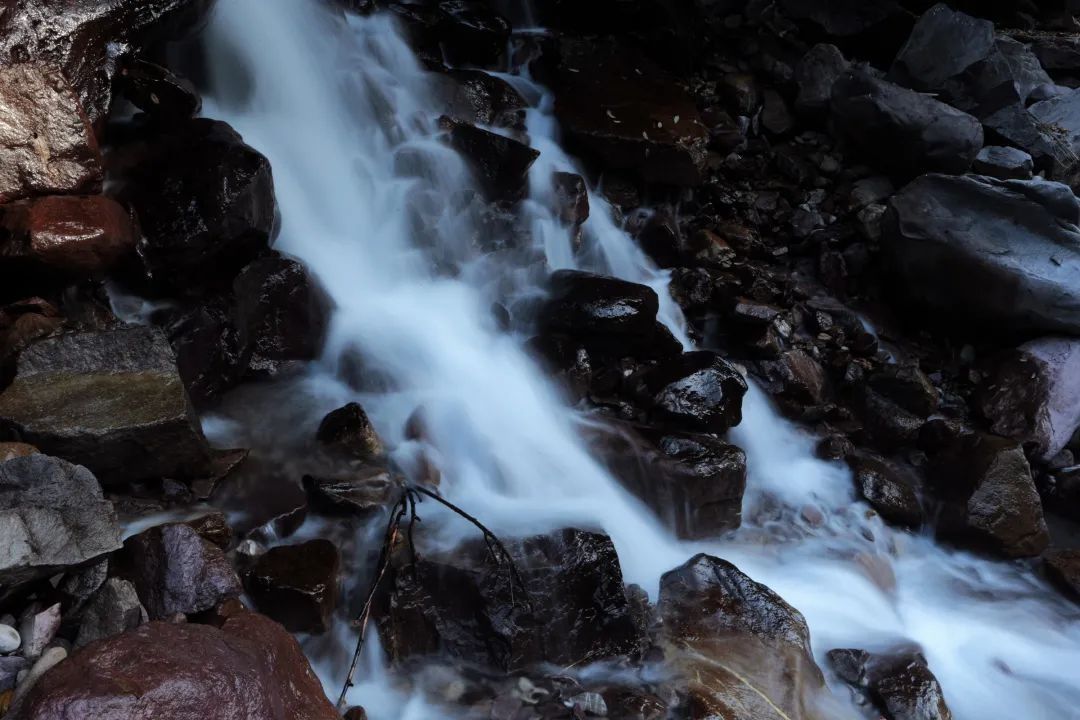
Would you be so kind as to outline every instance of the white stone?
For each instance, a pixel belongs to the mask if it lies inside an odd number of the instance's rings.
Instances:
[[[21,645],[21,637],[19,633],[15,628],[8,625],[0,625],[0,654],[7,654],[15,652]]]

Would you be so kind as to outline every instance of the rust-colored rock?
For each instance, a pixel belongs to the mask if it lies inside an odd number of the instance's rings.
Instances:
[[[323,633],[329,629],[337,602],[338,579],[341,563],[340,553],[334,543],[324,539],[316,539],[305,543],[274,547],[260,557],[247,579],[247,587],[258,608],[293,632]]]
[[[38,449],[31,445],[25,443],[15,442],[0,442],[0,463],[13,458],[30,456],[39,453]]]
[[[12,265],[18,268],[50,270],[66,276],[92,276],[106,271],[125,255],[134,251],[137,235],[131,218],[127,211],[115,201],[103,196],[48,196],[0,207],[0,225],[5,233],[0,238],[0,265]]]
[[[0,67],[0,202],[8,202],[37,194],[83,192],[96,190],[102,182],[101,155],[93,131],[76,95],[58,70],[40,63],[20,63]]]
[[[92,644],[43,676],[26,698],[22,716],[39,720],[60,720],[76,716],[106,720],[338,720],[339,716],[327,698],[296,641],[279,624],[254,613],[240,612],[229,617],[219,629],[206,625],[153,622],[130,631]]]

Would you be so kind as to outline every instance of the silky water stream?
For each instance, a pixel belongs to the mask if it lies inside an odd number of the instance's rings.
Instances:
[[[1080,615],[1021,563],[992,562],[883,525],[855,497],[847,469],[814,458],[813,440],[779,417],[761,391],[752,387],[731,440],[746,450],[750,476],[741,531],[716,542],[679,543],[591,456],[580,431],[590,421],[569,407],[522,349],[524,337],[500,329],[489,308],[497,301],[509,308],[538,296],[549,269],[579,267],[651,285],[664,300],[661,319],[687,344],[678,309],[667,296],[665,275],[653,268],[596,194],[584,230],[587,253],[573,253],[569,233],[556,221],[546,189],[555,170],[575,171],[574,162],[560,147],[550,94],[522,73],[507,76],[533,105],[526,118],[531,144],[542,153],[531,172],[532,192],[519,211],[534,247],[481,252],[481,206],[461,158],[438,140],[432,82],[387,16],[347,17],[327,11],[323,0],[220,0],[205,36],[212,81],[203,114],[228,121],[272,163],[282,222],[275,248],[302,261],[320,281],[336,305],[323,357],[290,387],[290,400],[254,414],[207,417],[207,431],[217,442],[271,442],[275,432],[312,432],[324,413],[353,399],[362,403],[403,469],[414,467],[421,452],[441,470],[443,492],[501,534],[516,535],[572,525],[601,528],[613,538],[627,581],[642,585],[655,597],[659,576],[701,550],[723,556],[805,613],[819,661],[831,647],[886,648],[903,642],[920,644],[960,720],[1061,720],[1080,717]],[[358,683],[348,696],[374,719],[442,717],[419,696],[398,695],[383,667],[376,640],[369,641]],[[303,641],[332,698],[342,683],[354,634],[344,620],[330,637]],[[382,381],[377,391],[355,391],[344,379],[357,363]],[[403,436],[406,419],[422,406],[427,432],[425,448]],[[317,535],[321,528],[310,520],[299,535]]]

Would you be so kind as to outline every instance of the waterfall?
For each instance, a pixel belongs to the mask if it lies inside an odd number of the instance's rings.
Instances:
[[[592,457],[581,433],[588,420],[569,407],[522,349],[523,336],[502,331],[489,311],[494,301],[511,308],[538,294],[546,268],[579,266],[651,285],[663,299],[662,319],[686,342],[678,309],[666,294],[666,275],[652,267],[595,193],[586,232],[597,251],[583,261],[570,250],[571,237],[555,220],[544,190],[554,170],[574,171],[574,161],[561,149],[547,91],[522,73],[509,78],[534,102],[527,121],[531,144],[543,154],[533,168],[530,197],[521,206],[536,247],[492,255],[478,249],[480,205],[460,157],[437,140],[431,82],[388,16],[339,18],[319,0],[220,0],[206,35],[213,83],[203,114],[228,121],[272,163],[281,216],[277,249],[302,261],[321,282],[336,305],[324,355],[300,385],[320,413],[359,398],[404,468],[422,449],[441,469],[443,492],[501,533],[513,535],[571,525],[601,528],[613,537],[627,581],[639,583],[655,597],[659,576],[700,550],[718,554],[774,589],[806,615],[819,661],[831,647],[884,648],[903,640],[921,644],[957,718],[964,720],[1079,717],[1080,625],[1076,608],[1059,599],[1022,563],[999,563],[938,546],[931,539],[889,529],[855,499],[847,469],[814,458],[811,440],[777,416],[760,390],[752,389],[732,439],[747,451],[750,477],[744,528],[725,540],[680,543]],[[366,680],[349,697],[366,706],[374,719],[433,716],[420,700],[389,700],[376,651],[370,646]],[[381,382],[377,392],[351,386],[342,379],[356,362]],[[405,421],[419,409],[427,427],[426,448],[404,438]],[[344,669],[323,667],[319,670],[334,695]],[[817,511],[819,522],[806,520],[808,507]]]

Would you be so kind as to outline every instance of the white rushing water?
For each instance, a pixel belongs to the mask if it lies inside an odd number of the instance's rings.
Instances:
[[[492,301],[511,303],[536,292],[535,281],[547,274],[521,264],[530,253],[485,255],[477,249],[480,208],[463,162],[435,137],[431,82],[387,17],[339,19],[318,0],[220,0],[207,35],[213,83],[203,114],[227,121],[271,160],[283,223],[276,248],[303,261],[337,304],[324,357],[301,387],[313,400],[312,416],[359,398],[403,466],[422,452],[441,468],[443,492],[501,533],[520,534],[573,524],[602,527],[615,541],[627,579],[655,593],[660,575],[702,549],[723,556],[777,591],[806,615],[819,656],[832,647],[884,648],[902,641],[920,643],[960,720],[1080,718],[1080,625],[1077,613],[1020,564],[998,563],[943,549],[928,539],[892,531],[855,501],[846,470],[813,458],[812,440],[779,418],[756,388],[747,396],[743,422],[731,438],[747,451],[750,476],[746,518],[778,516],[777,521],[753,523],[723,542],[680,544],[592,458],[582,438],[582,418],[568,408],[521,348],[522,338],[501,332],[491,314]],[[614,222],[601,197],[593,197],[585,261],[571,251],[569,234],[553,219],[546,191],[552,171],[575,169],[559,144],[548,93],[523,76],[513,81],[535,105],[527,117],[531,144],[543,153],[531,172],[531,197],[522,205],[536,248],[550,269],[579,265],[649,284],[664,298],[663,319],[684,340],[679,312],[666,293],[666,280]],[[359,684],[349,699],[366,706],[373,720],[437,716],[421,699],[393,697],[373,644]],[[339,378],[359,358],[367,374],[386,378],[380,392],[357,392]],[[405,421],[421,407],[429,438],[426,447],[404,440]],[[318,670],[334,696],[345,668],[325,663]],[[781,510],[757,512],[769,502]]]

